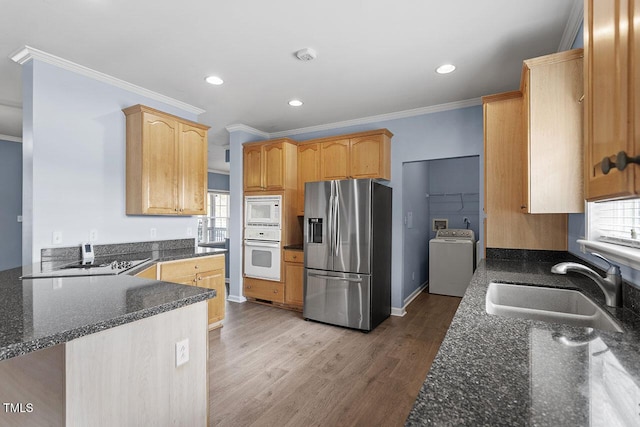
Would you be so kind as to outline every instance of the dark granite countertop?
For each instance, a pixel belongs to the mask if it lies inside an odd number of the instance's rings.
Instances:
[[[118,276],[107,276],[19,279],[24,275],[37,271],[53,268],[58,265],[68,263],[70,259],[54,258],[29,266],[0,271],[0,361],[62,343],[87,335],[205,300],[217,296],[214,290],[134,277],[131,275],[159,262],[225,253],[226,249],[191,248],[170,248],[114,255],[104,254],[96,260],[107,261],[111,259],[129,260],[150,258],[149,262]]]
[[[515,261],[489,259],[481,262],[468,288],[406,422],[407,426],[433,425],[446,426],[515,425],[519,426],[640,425],[640,317],[627,308],[608,308],[609,312],[621,322],[626,332],[618,333],[486,314],[485,300],[488,283],[492,281],[531,284],[580,289],[604,306],[604,295],[591,280],[578,275],[557,276],[550,273],[551,262]],[[570,340],[563,343],[552,337],[560,333]]]

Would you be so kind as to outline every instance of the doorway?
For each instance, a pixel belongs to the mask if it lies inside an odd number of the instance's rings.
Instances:
[[[435,237],[434,225],[446,224],[447,228],[470,229],[474,231],[477,240],[480,235],[481,206],[480,201],[480,161],[479,156],[459,157],[403,163],[403,217],[404,227],[403,250],[403,294],[405,303],[427,286],[429,274],[429,240]]]

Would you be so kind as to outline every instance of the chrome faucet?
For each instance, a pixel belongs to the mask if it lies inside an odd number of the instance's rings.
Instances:
[[[612,263],[603,256],[597,253],[590,254],[602,259],[609,265],[605,278],[601,277],[597,272],[584,265],[572,262],[565,262],[557,264],[552,267],[551,272],[557,274],[565,274],[568,272],[573,272],[580,273],[592,279],[600,288],[603,292],[605,296],[606,305],[613,307],[622,307],[622,278],[619,266]]]

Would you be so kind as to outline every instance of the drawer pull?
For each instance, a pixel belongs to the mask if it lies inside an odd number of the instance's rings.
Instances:
[[[251,285],[246,285],[246,289],[251,289]]]
[[[277,288],[276,290],[275,288],[273,291],[274,294],[277,294],[278,292]]]
[[[612,162],[608,156],[602,159],[601,165],[601,169],[604,174],[608,174],[611,169],[616,168],[622,172],[629,164],[640,164],[640,156],[630,157],[623,151],[621,151],[617,154],[615,162]]]

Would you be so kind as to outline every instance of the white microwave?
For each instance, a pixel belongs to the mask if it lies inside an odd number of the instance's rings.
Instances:
[[[281,228],[281,215],[282,195],[267,195],[263,196],[245,196],[245,228],[260,227],[274,227]]]

